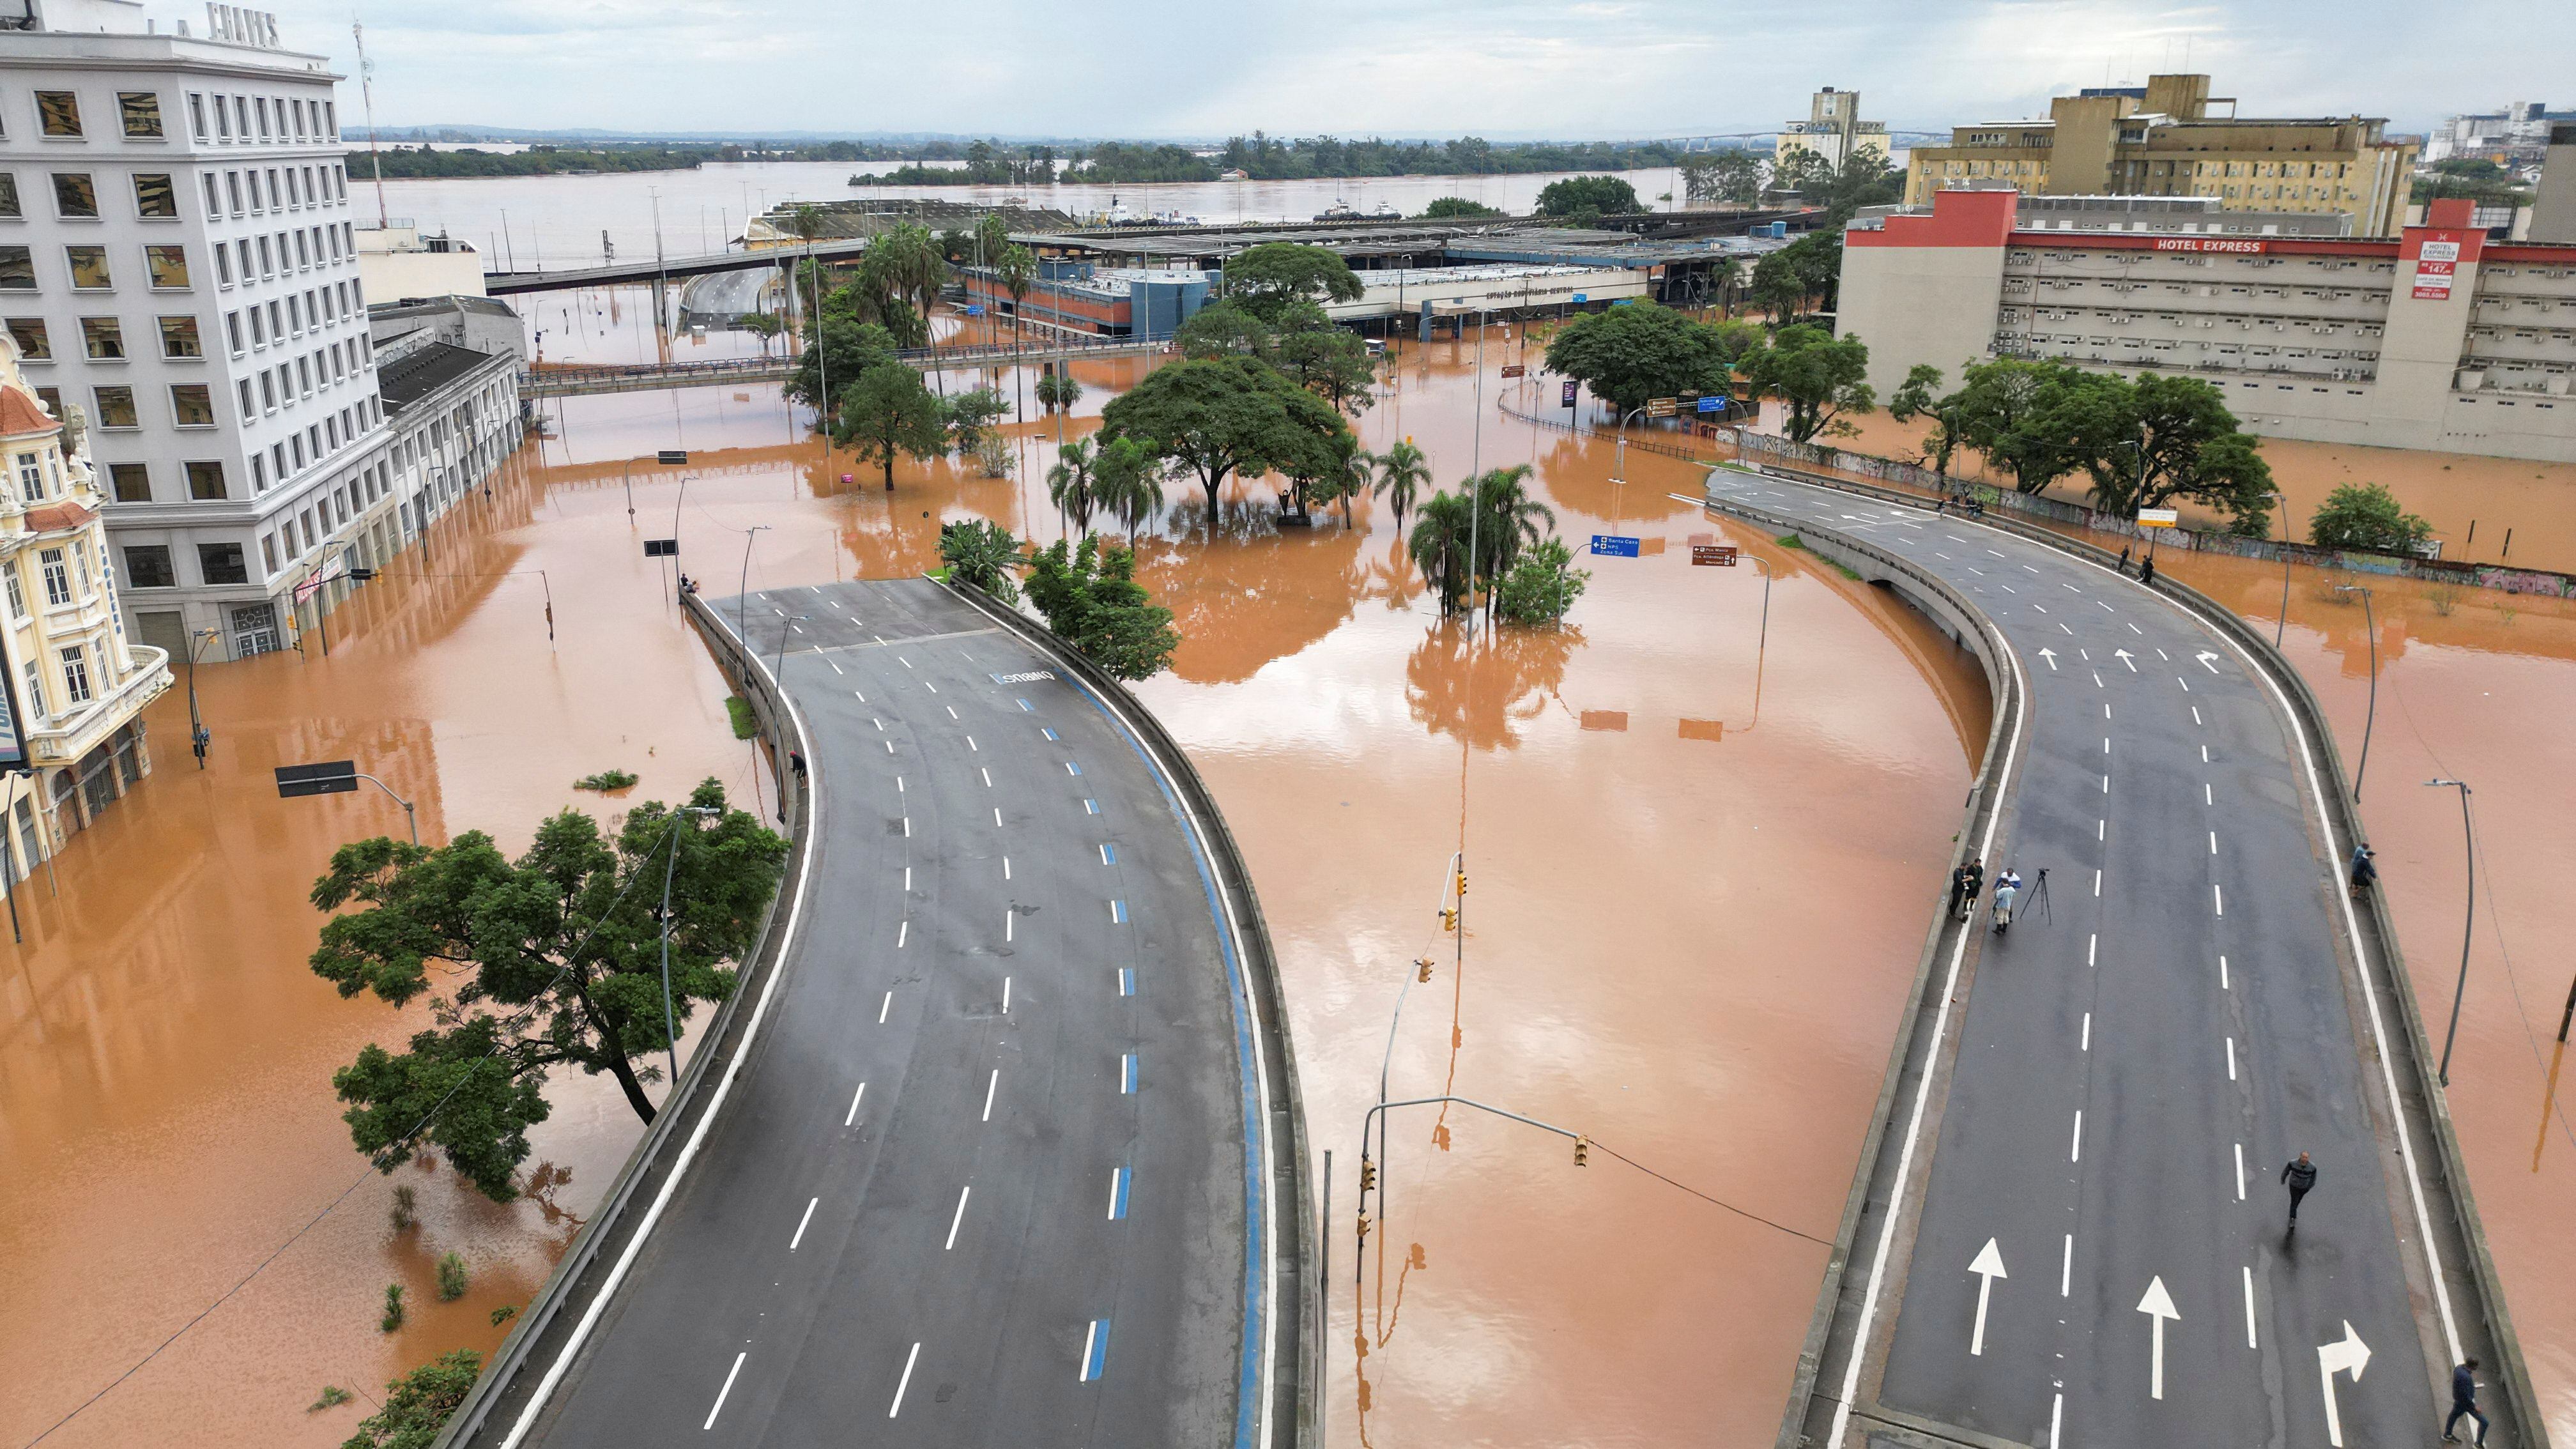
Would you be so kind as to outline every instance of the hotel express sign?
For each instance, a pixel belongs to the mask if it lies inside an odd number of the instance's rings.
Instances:
[[[2154,241],[2154,250],[2166,252],[2257,254],[2266,252],[2266,244],[2262,239],[2242,238],[2185,236],[2181,237],[2160,237]]]

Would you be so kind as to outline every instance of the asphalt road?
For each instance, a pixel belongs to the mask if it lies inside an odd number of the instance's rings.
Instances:
[[[1260,1204],[1251,1197],[1242,1019],[1211,893],[1190,837],[1138,747],[1102,708],[1022,643],[932,582],[897,581],[775,591],[715,605],[773,660],[809,731],[819,820],[810,894],[773,1011],[699,1157],[546,1409],[536,1437],[550,1445],[1120,1446],[1249,1443],[1247,1326]]]
[[[1993,617],[2029,681],[2030,725],[1989,873],[2010,865],[2026,882],[2019,917],[2005,935],[1981,934],[1951,1079],[1924,1133],[1931,1163],[1914,1171],[1922,1212],[1881,1301],[1879,1406],[2028,1445],[2393,1445],[2431,1442],[2439,1427],[2433,1364],[2448,1342],[2423,1278],[2420,1230],[2395,1164],[2372,1024],[2358,997],[2339,876],[2285,708],[2220,636],[2133,580],[1999,530],[1791,482],[1721,469],[1711,488],[1866,540],[1944,578]],[[2371,1354],[2363,1374],[2336,1374],[2332,1427],[2320,1347],[2348,1343],[2347,1323]],[[2281,1169],[2303,1150],[2320,1170],[2292,1235]]]

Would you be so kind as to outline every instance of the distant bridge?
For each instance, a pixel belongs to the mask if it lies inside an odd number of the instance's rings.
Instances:
[[[809,255],[804,244],[650,260],[551,271],[493,272],[484,273],[486,294],[495,296],[607,286],[644,284],[722,272],[781,267]],[[816,239],[809,254],[821,261],[832,262],[854,260],[866,251],[867,241],[861,238]]]
[[[521,372],[521,396],[544,397],[782,381],[793,373],[796,359],[788,356],[749,356],[684,362],[607,365],[548,366]],[[1055,358],[1161,352],[1169,340],[1072,334],[1016,346],[1008,343],[962,345],[909,350],[898,354],[898,359],[918,369],[944,369],[1032,362]]]

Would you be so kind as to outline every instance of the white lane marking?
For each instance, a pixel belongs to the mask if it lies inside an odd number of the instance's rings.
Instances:
[[[1976,569],[1972,566],[1968,566],[1968,571],[1982,578],[1987,576],[1983,571]]]
[[[944,706],[953,720],[958,720],[960,717],[953,706]]]
[[[2003,584],[1999,582],[1997,586],[2003,588],[2006,592],[2017,594],[2017,590],[2008,584]]]
[[[819,1202],[819,1196],[811,1199],[788,1246],[791,1253],[796,1251]]]
[[[1128,916],[1123,900],[1113,898],[1109,903],[1113,924],[1123,924],[1127,922]]]
[[[2111,751],[2111,743],[2110,738],[2106,736],[2103,741],[2103,751],[2107,756]]]
[[[1015,925],[1016,907],[1006,907],[1006,943],[1010,942],[1015,939]]]
[[[2185,692],[2190,692],[2190,687],[2187,681],[2178,676],[2177,683],[2182,687]]]
[[[2097,688],[2107,688],[2097,670],[2091,673]]]
[[[2033,609],[2044,614],[2051,612],[2045,608],[2045,606],[2034,603]]]
[[[1119,996],[1128,997],[1134,995],[1134,974],[1132,968],[1119,968],[1118,975]]]
[[[826,663],[835,670],[836,674],[841,674],[845,675],[845,671],[828,655],[826,656]]]
[[[2228,1077],[2231,1082],[2237,1080],[2237,1073],[2235,1056],[2232,1035],[2225,1040]]]
[[[2213,896],[2214,914],[2223,917],[2224,912],[2223,903],[2223,890],[2219,883],[2213,882]]]
[[[2208,745],[2204,744],[2200,746],[2202,759],[2204,763],[2209,763]]]
[[[1100,813],[1096,800],[1085,799],[1084,803],[1087,814],[1096,815]]]
[[[1094,1375],[1094,1354],[1098,1344],[1098,1336],[1102,1321],[1094,1319],[1090,1321],[1078,1370],[1078,1382],[1090,1382]]]
[[[854,696],[859,703],[866,703],[863,691],[853,690]]]
[[[890,1011],[892,991],[888,990],[884,995],[880,1010],[879,1024],[885,1024]]]
[[[2096,600],[2097,604],[2105,609],[2106,611],[2117,612],[2113,607],[2106,602]]]
[[[2097,842],[2106,840],[2107,818],[2097,818]]]
[[[2232,989],[2230,985],[2230,974],[2227,956],[2221,955],[2218,957],[2223,990]]]
[[[2072,1234],[2064,1235],[2061,1272],[2061,1297],[2071,1296]]]
[[[912,834],[909,816],[902,817],[903,833],[904,837],[909,838]]]
[[[2103,870],[2096,868],[2093,894],[2096,898],[2100,898],[2103,875]]]
[[[1122,1056],[1121,1067],[1121,1094],[1134,1094],[1137,1087],[1138,1069],[1136,1053],[1127,1053]]]
[[[2247,1345],[2249,1349],[2257,1349],[2254,1285],[2249,1264],[2242,1269],[2246,1324]]]
[[[2236,1199],[2243,1202],[2246,1198],[2246,1178],[2242,1144],[2237,1142],[2234,1146],[2234,1164]]]
[[[2189,707],[2196,726],[2203,726],[2204,722],[2201,717],[2196,705]]]
[[[1116,1221],[1120,1218],[1122,1191],[1125,1187],[1128,1175],[1128,1169],[1122,1166],[1113,1169],[1106,1214],[1106,1220]]]
[[[965,738],[971,751],[979,751],[980,747],[977,744],[973,736],[969,735]]]
[[[1969,540],[1960,536],[1944,534],[1945,538],[1954,541],[1962,543],[1964,545],[1969,543]]]
[[[2073,632],[2070,627],[2062,622],[2058,623],[2062,631],[2067,633],[2071,636]]]
[[[1110,865],[1116,863],[1111,847],[1108,843],[1104,842],[1099,845],[1103,865]]]
[[[888,1414],[890,1420],[898,1415],[911,1376],[921,1347],[920,1342],[916,1341],[911,1348]]]
[[[913,667],[908,659],[902,656],[898,656],[900,662],[909,670]]]
[[[871,634],[870,636],[875,643],[881,646],[885,644],[885,642],[880,635]]]
[[[1009,857],[1003,856],[1001,860],[1002,868],[1006,881],[1012,879],[1012,869]]]
[[[907,793],[906,780],[901,776],[897,776],[898,793]]]
[[[997,828],[1004,828],[1002,813],[999,807],[995,807],[993,812],[994,816],[994,821]]]
[[[943,1251],[953,1250],[972,1185],[961,1187],[961,1191]]]
[[[2131,628],[2133,633],[2143,636],[2143,630],[2133,623],[2127,623],[2127,627]]]
[[[2002,558],[2006,556],[1999,551],[1990,548],[1986,550],[1991,556]]]
[[[895,753],[894,743],[890,740],[884,742],[887,753],[891,755]]]
[[[2214,789],[2211,783],[2204,781],[2205,805],[2214,806]]]
[[[747,1349],[738,1352],[702,1428],[702,1432],[711,1430],[747,1355]]]
[[[982,1112],[981,1120],[989,1122],[998,1086],[998,1068],[993,1068],[988,1079],[988,1089]]]
[[[2086,1011],[2083,1015],[2079,1049],[2089,1053],[2090,1027],[2090,1012]]]
[[[863,1081],[858,1085],[844,1122],[845,1128],[853,1125],[863,1099],[866,1085]]]
[[[934,683],[925,680],[925,689],[934,694],[938,692],[937,687]]]
[[[872,718],[872,723],[876,729],[882,732],[885,728],[881,718]]]
[[[2080,594],[2082,592],[2075,585],[2061,581],[2061,586],[2071,592],[2076,592]]]
[[[2088,935],[2087,963],[2089,968],[2096,964],[2096,953],[2098,945],[2098,933]]]
[[[989,774],[989,769],[979,767],[979,774],[981,775],[983,783],[987,788],[992,788],[993,784]]]
[[[904,889],[908,894],[913,888],[913,868],[906,865],[904,873]]]
[[[1004,979],[1001,1010],[1004,1015],[1009,1014],[1012,988],[1012,978],[1006,975]]]
[[[2025,564],[2020,566],[2027,571],[2036,575],[2042,572],[2035,567]]]
[[[2082,1131],[2082,1109],[2077,1109],[2074,1114],[2070,1154],[2070,1162],[2080,1162],[2080,1154]]]
[[[2217,854],[2217,845],[2214,830],[2209,832],[2209,853],[2213,856]],[[2208,788],[2205,783],[2205,790]]]
[[[898,948],[902,950],[908,943],[908,918],[906,920],[899,922]]]
[[[2102,793],[2107,795],[2110,781],[2107,772],[2102,779]]]

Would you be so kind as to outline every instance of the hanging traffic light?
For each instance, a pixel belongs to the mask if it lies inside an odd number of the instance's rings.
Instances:
[[[1418,968],[1418,982],[1428,983],[1432,978],[1433,963],[1432,958],[1417,958],[1416,964]]]
[[[1574,1146],[1574,1164],[1579,1167],[1588,1166],[1588,1159],[1589,1141],[1588,1136],[1577,1136]]]
[[[1360,1192],[1366,1193],[1375,1189],[1377,1180],[1377,1171],[1373,1163],[1364,1157],[1360,1169]]]
[[[1467,875],[1462,866],[1456,873],[1455,880],[1455,887],[1457,895],[1462,898],[1467,891]]]
[[[1440,911],[1443,932],[1456,930],[1458,921],[1459,913],[1456,909],[1445,908]]]
[[[1357,1216],[1356,1227],[1356,1234],[1363,1246],[1372,1226],[1371,1220],[1364,1212]]]

